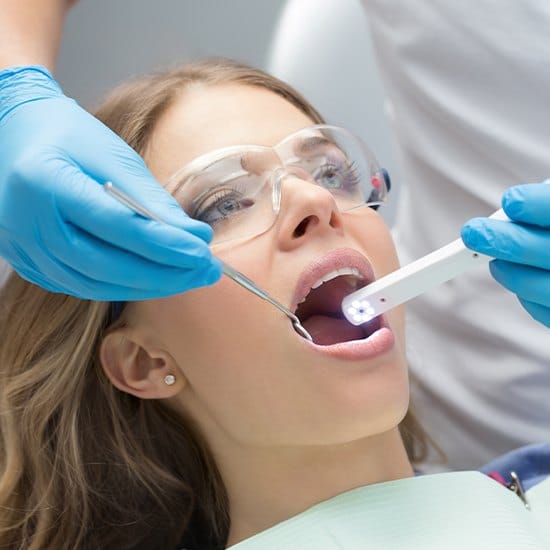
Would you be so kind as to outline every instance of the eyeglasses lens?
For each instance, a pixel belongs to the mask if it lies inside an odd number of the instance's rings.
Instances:
[[[384,201],[387,193],[386,182],[375,158],[362,141],[343,129],[322,125],[302,129],[272,148],[255,146],[232,152],[217,158],[186,178],[177,195],[180,204],[190,217],[208,223],[214,230],[213,244],[258,235],[268,230],[275,222],[278,212],[277,196],[281,191],[281,174],[293,174],[295,184],[316,184],[329,191],[334,197],[339,209],[345,211],[364,206],[378,205]]]

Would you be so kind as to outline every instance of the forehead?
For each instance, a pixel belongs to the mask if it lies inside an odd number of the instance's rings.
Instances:
[[[163,182],[184,165],[193,159],[215,149],[244,144],[266,145],[271,146],[276,144],[289,134],[312,124],[312,120],[296,107],[280,96],[268,90],[256,87],[232,84],[211,86],[198,85],[183,92],[161,117],[156,126],[145,158],[153,174],[159,181]]]

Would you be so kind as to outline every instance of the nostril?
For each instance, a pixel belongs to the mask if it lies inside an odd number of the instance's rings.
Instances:
[[[331,216],[329,221],[329,225],[333,228],[341,228],[342,224],[341,220],[338,215],[334,210],[331,214]]]
[[[298,238],[304,235],[306,231],[309,224],[313,222],[317,219],[316,216],[308,216],[302,220],[295,229],[293,233],[293,238]]]

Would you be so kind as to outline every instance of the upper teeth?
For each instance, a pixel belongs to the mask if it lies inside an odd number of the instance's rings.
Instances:
[[[362,279],[360,272],[356,268],[344,267],[345,268],[340,268],[328,273],[314,283],[310,289],[307,294],[311,293],[311,290],[315,289],[319,287],[323,284],[339,276],[343,276],[350,275],[356,278],[348,281],[352,290],[356,290]],[[307,295],[298,303],[300,304],[305,302]]]
[[[360,274],[358,270],[354,268],[345,267],[343,268],[337,269],[325,275],[313,284],[311,288],[315,289],[319,287],[324,283],[329,281],[339,276],[346,275],[352,275],[360,278]]]
[[[350,288],[350,292],[356,290],[362,284],[364,284],[364,278],[360,273],[358,269],[349,267],[343,267],[328,273],[314,283],[306,294],[298,304],[299,305],[305,302],[310,292],[314,289],[318,288],[323,284],[340,276],[352,276],[346,279],[346,281]]]

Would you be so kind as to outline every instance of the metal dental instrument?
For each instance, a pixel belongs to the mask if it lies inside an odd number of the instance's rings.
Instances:
[[[281,311],[291,319],[294,329],[307,340],[311,342],[313,341],[312,337],[301,324],[297,316],[263,290],[259,288],[256,284],[244,275],[226,263],[220,260],[224,274],[237,283],[252,293],[273,305]],[[106,182],[103,186],[104,190],[136,213],[147,219],[151,219],[160,223],[166,224],[168,223],[136,202],[123,192],[114,186],[112,182]]]
[[[354,325],[359,325],[365,323],[391,309],[455,277],[461,273],[476,265],[480,265],[493,258],[475,252],[465,247],[462,239],[458,239],[423,257],[352,293],[344,298],[342,302],[342,310],[347,320]],[[501,208],[489,217],[494,219],[510,221]]]

